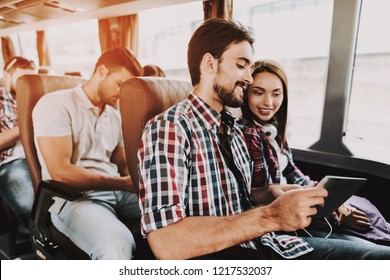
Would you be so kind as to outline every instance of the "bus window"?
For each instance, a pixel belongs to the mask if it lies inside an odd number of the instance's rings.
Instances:
[[[38,53],[36,47],[36,38],[35,31],[25,31],[15,34],[11,34],[7,35],[11,41],[15,55],[22,56],[34,61],[37,66],[38,64]],[[4,57],[0,54],[0,78],[4,75],[3,71],[5,60],[4,62]],[[0,45],[2,47],[1,42]]]
[[[301,0],[297,1],[291,0],[275,1],[253,0],[236,0],[234,4],[234,12],[233,17],[244,24],[253,28],[255,35],[255,59],[273,59],[279,61],[285,69],[289,78],[289,112],[288,137],[290,145],[299,148],[306,148],[319,139],[320,135],[325,92],[327,68],[327,59],[329,50],[333,9],[333,1],[323,0]]]
[[[19,47],[18,53],[22,56],[34,61],[37,66],[38,64],[38,54],[36,46],[36,32],[34,31],[24,31],[26,32],[22,32],[17,35],[18,43],[19,44],[15,44],[16,49],[17,48]]]
[[[141,11],[139,13],[139,40],[138,57],[143,65],[152,64],[157,65],[162,68],[168,77],[187,80],[190,80],[189,73],[187,69],[187,46],[193,31],[203,22],[203,12],[202,1],[196,1],[183,4]]]
[[[390,19],[387,15],[387,12],[390,8],[390,3],[385,0],[363,1],[360,21],[353,79],[352,84],[346,134],[344,138],[344,142],[355,156],[378,161],[390,164],[390,113],[389,109],[390,105],[390,83],[389,79],[390,67],[390,40],[387,34],[387,27],[390,26]]]
[[[100,47],[98,31],[98,24],[96,19],[93,19],[71,24],[56,26],[47,29],[47,33],[51,62],[52,66],[50,68],[56,73],[61,75],[67,72],[81,72],[85,77],[89,77],[92,73],[95,63],[101,52]]]

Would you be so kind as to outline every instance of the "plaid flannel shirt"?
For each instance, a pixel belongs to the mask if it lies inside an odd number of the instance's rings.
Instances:
[[[145,127],[138,152],[138,165],[140,177],[140,185],[141,230],[144,235],[150,232],[179,221],[187,216],[228,216],[237,214],[244,211],[238,184],[233,172],[229,170],[219,147],[219,136],[221,118],[220,114],[214,110],[193,93],[190,93],[187,99],[177,104],[148,122]],[[284,235],[278,236],[272,232],[240,245],[247,248],[258,249],[259,242],[272,248],[286,258],[293,258],[304,254],[313,250],[310,246],[298,237]],[[237,126],[227,132],[231,138],[232,152],[235,164],[242,174],[245,186],[250,193],[252,163],[241,132]]]
[[[244,135],[247,146],[252,160],[254,164],[252,183],[252,187],[264,187],[274,183],[281,183],[281,175],[278,157],[274,148],[269,143],[265,134],[261,129],[261,127],[254,124],[250,123],[244,119],[239,119],[238,124]],[[283,176],[285,176],[289,184],[308,185],[310,181],[309,177],[304,175],[294,163],[291,150],[288,145],[286,145],[283,152],[286,156],[288,160],[288,163],[286,167],[283,171]]]

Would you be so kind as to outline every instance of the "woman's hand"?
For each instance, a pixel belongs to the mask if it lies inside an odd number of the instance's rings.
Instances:
[[[359,232],[364,232],[368,230],[370,228],[371,224],[368,219],[365,213],[359,210],[344,203],[345,204],[341,205],[338,209],[338,213],[339,213],[337,216],[338,220],[338,224],[343,226],[349,229],[351,229],[355,230]]]

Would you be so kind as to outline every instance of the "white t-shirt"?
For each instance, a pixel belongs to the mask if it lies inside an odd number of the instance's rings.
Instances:
[[[37,103],[33,111],[33,119],[35,142],[42,171],[42,178],[45,180],[51,178],[36,141],[36,137],[49,137],[72,136],[73,144],[73,150],[71,159],[71,163],[94,171],[104,175],[115,176],[119,176],[118,169],[116,165],[110,161],[111,155],[115,148],[119,145],[123,147],[123,140],[121,126],[121,119],[119,111],[110,106],[106,105],[104,110],[99,117],[99,108],[93,105],[80,85],[72,89],[62,90],[52,93],[44,95]]]

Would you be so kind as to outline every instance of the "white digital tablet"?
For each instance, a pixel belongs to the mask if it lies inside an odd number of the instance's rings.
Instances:
[[[333,212],[337,210],[339,206],[340,206],[353,195],[366,183],[367,179],[365,178],[334,176],[328,176],[324,177],[315,187],[322,187],[328,189],[328,195],[325,199],[325,203],[323,207],[317,206],[318,211],[316,215],[312,216],[312,218],[320,218],[329,216]]]

